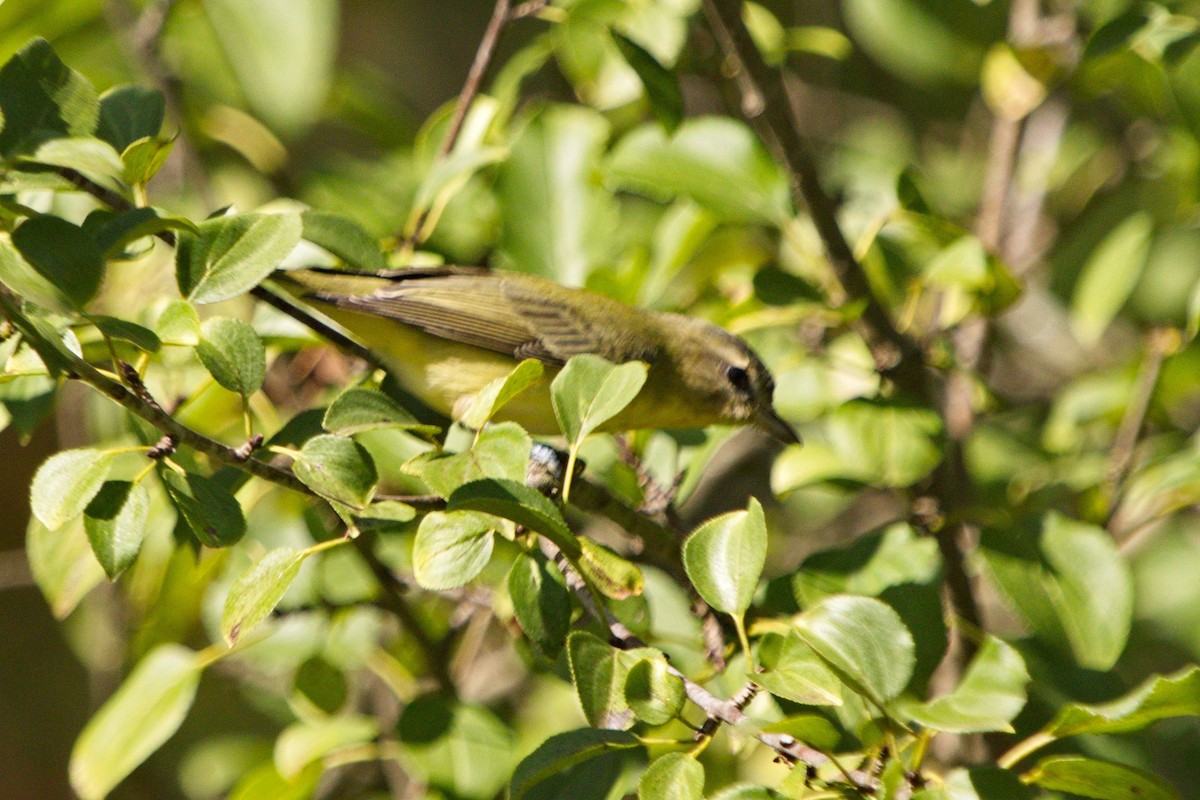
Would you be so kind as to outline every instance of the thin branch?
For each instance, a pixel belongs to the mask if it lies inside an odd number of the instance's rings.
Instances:
[[[1117,508],[1122,487],[1132,465],[1134,453],[1165,357],[1179,345],[1179,333],[1171,329],[1152,329],[1145,336],[1145,355],[1135,380],[1133,394],[1123,416],[1111,450],[1106,480],[1107,493],[1110,498],[1110,516]]]
[[[72,373],[70,377],[80,380],[99,391],[177,442],[225,463],[238,467],[255,476],[292,490],[313,495],[312,491],[289,471],[259,459],[241,459],[237,450],[207,437],[180,423],[158,405],[149,403],[128,387],[104,374],[89,363],[64,351],[60,351],[63,359],[69,358]],[[41,337],[16,306],[4,293],[0,293],[0,309],[31,343],[39,341]]]
[[[772,154],[786,169],[791,181],[793,200],[797,205],[806,205],[821,238],[834,273],[848,298],[865,304],[859,327],[881,371],[906,391],[919,396],[926,394],[927,380],[923,364],[924,356],[918,344],[898,330],[886,309],[873,291],[866,274],[841,230],[837,217],[838,205],[821,184],[815,164],[793,118],[783,75],[766,64],[741,18],[742,0],[704,0],[703,9],[741,98],[740,113],[755,129]]]
[[[735,698],[725,699],[716,696],[671,665],[667,664],[668,672],[682,681],[687,698],[705,713],[708,719],[737,728],[743,733],[752,736],[773,750],[789,763],[801,763],[814,769],[830,762],[830,758],[820,751],[806,746],[790,735],[764,732],[744,713],[741,699],[745,692],[740,692]],[[647,646],[642,640],[619,621],[610,617],[604,609],[596,605],[579,575],[553,545],[543,540],[542,548],[549,552],[562,572],[568,586],[574,593],[587,613],[609,630],[611,643],[623,651]]]
[[[457,142],[467,115],[475,98],[479,93],[483,78],[494,56],[497,43],[504,28],[509,22],[538,13],[548,4],[548,0],[530,0],[513,9],[510,0],[496,0],[492,13],[454,107],[447,132],[441,143],[435,161],[441,161],[449,155]],[[419,236],[429,215],[429,209],[423,209],[411,227],[412,234],[406,240],[411,246]]]
[[[456,103],[447,133],[438,151],[438,158],[443,158],[451,152],[457,140],[469,109],[480,88],[482,80],[487,68],[490,64],[501,32],[510,19],[511,0],[496,0],[494,8]]]

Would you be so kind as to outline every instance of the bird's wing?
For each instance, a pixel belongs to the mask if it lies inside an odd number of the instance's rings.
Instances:
[[[346,309],[391,318],[438,337],[474,346],[520,359],[535,358],[551,366],[562,366],[572,355],[596,351],[598,343],[590,326],[567,308],[536,291],[540,287],[483,270],[445,268],[398,271],[389,275],[390,282],[369,294],[354,295],[314,292],[312,298]]]

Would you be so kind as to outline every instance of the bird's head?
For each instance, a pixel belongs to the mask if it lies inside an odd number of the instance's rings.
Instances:
[[[664,313],[660,320],[673,328],[674,334],[666,338],[674,370],[693,396],[701,398],[708,407],[717,411],[723,422],[735,424],[754,424],[782,442],[789,444],[799,443],[800,439],[790,425],[778,415],[773,406],[775,383],[767,367],[741,339],[714,324],[699,319]]]

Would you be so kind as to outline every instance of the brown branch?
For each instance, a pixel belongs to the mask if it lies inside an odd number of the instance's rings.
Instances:
[[[496,0],[492,13],[454,107],[447,132],[439,147],[435,161],[441,161],[451,153],[458,139],[471,106],[480,89],[484,75],[494,56],[497,43],[504,28],[511,21],[538,13],[548,4],[548,0],[530,0],[513,9],[510,0]],[[419,236],[428,217],[429,209],[423,209],[411,227],[411,234],[405,240],[409,246],[413,245]]]
[[[1174,329],[1151,329],[1145,336],[1146,352],[1135,379],[1133,394],[1124,413],[1111,449],[1106,481],[1107,493],[1110,498],[1110,520],[1118,506],[1122,487],[1131,467],[1135,450],[1164,359],[1179,346],[1179,334]]]
[[[830,265],[845,294],[850,300],[864,303],[859,329],[871,350],[881,371],[905,391],[919,396],[927,394],[923,354],[917,343],[899,331],[871,287],[865,271],[855,256],[840,227],[837,217],[838,205],[821,184],[816,166],[793,118],[783,75],[766,64],[741,19],[742,0],[704,0],[703,9],[741,99],[740,110],[743,117],[752,125],[774,157],[785,167],[790,179],[794,204],[806,205],[824,245]]]
[[[773,750],[790,764],[801,763],[814,769],[830,762],[830,758],[820,751],[804,745],[788,734],[768,733],[758,730],[757,725],[743,712],[743,706],[753,695],[745,689],[730,699],[719,698],[671,665],[667,664],[668,672],[682,681],[687,698],[703,711],[709,720],[739,728]],[[553,545],[543,539],[540,545],[553,559],[562,572],[567,585],[574,593],[587,613],[609,630],[611,644],[623,650],[629,650],[647,646],[642,640],[619,621],[609,617],[605,609],[596,605],[582,578]]]
[[[481,40],[465,81],[456,102],[447,133],[439,148],[438,159],[446,157],[452,150],[457,140],[468,111],[479,90],[485,72],[491,61],[501,32],[510,19],[510,0],[496,0],[493,12]]]

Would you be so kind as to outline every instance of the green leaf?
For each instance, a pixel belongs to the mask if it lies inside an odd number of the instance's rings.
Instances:
[[[930,789],[913,794],[913,800],[1030,800],[1033,796],[1033,792],[1025,786],[1014,772],[994,766],[978,766],[951,770],[946,774],[944,790]]]
[[[674,133],[682,121],[684,113],[684,102],[676,74],[662,65],[651,53],[634,41],[614,30],[612,36],[623,57],[637,74],[642,83],[652,109],[667,133]]]
[[[71,785],[83,800],[100,800],[178,730],[193,702],[201,671],[201,664],[193,651],[176,644],[163,644],[147,654],[122,684],[85,726],[72,750],[69,772]]]
[[[533,489],[515,481],[500,479],[486,479],[465,484],[453,492],[447,501],[447,510],[473,510],[507,519],[545,536],[552,542],[569,558],[577,558],[581,552],[579,541],[570,530],[557,506],[543,495]]]
[[[48,528],[55,529],[81,514],[102,487],[116,457],[114,453],[90,448],[63,451],[52,456],[35,472],[30,489],[32,513]]]
[[[448,496],[466,483],[487,478],[503,479],[520,482],[524,480],[532,448],[532,440],[517,423],[506,422],[488,426],[478,434],[470,449],[460,453],[431,452],[420,455],[403,465],[404,471],[418,476],[437,494]]]
[[[84,511],[84,525],[91,548],[111,581],[135,561],[145,535],[151,497],[144,486],[127,481],[106,481]]]
[[[551,575],[545,560],[526,554],[520,554],[515,560],[507,579],[507,589],[512,602],[515,616],[522,630],[542,655],[548,659],[554,660],[563,647],[570,626],[571,602],[569,593],[563,584]]]
[[[797,634],[850,688],[881,706],[903,690],[911,677],[915,661],[913,637],[896,612],[885,604],[875,599],[852,596],[833,596],[825,599],[804,613],[797,622]]]
[[[365,507],[372,497],[378,477],[374,463],[369,453],[360,445],[347,437],[335,435],[320,435],[309,439],[305,442],[293,465],[293,471],[299,479],[320,496],[357,508]]]
[[[764,786],[755,784],[740,783],[728,786],[710,796],[709,800],[776,800],[776,794]]]
[[[748,608],[765,564],[767,545],[767,531],[762,508],[756,499],[751,498],[747,511],[729,513],[710,520],[702,525],[688,537],[683,546],[683,559],[686,572],[703,599],[714,609],[732,614],[741,614]]]
[[[406,410],[382,392],[356,387],[351,387],[338,396],[330,405],[324,415],[322,426],[332,433],[348,436],[372,430],[395,429],[414,431],[422,433],[437,433],[437,427],[421,424]]]
[[[1054,719],[1044,728],[1044,732],[1059,738],[1073,735],[1125,733],[1140,730],[1161,719],[1178,716],[1200,716],[1200,667],[1193,665],[1168,676],[1153,676],[1122,698],[1098,705],[1070,704],[1061,709]]]
[[[1130,47],[1132,38],[1151,20],[1144,9],[1132,9],[1114,17],[1093,31],[1087,41],[1083,55],[1086,60],[1096,59],[1115,51]]]
[[[786,636],[771,635],[764,637],[759,649],[758,657],[762,671],[749,676],[752,681],[774,695],[803,705],[836,706],[842,703],[841,683],[838,678],[794,630]]]
[[[557,791],[553,793],[534,791],[564,776],[569,775],[579,766],[604,757],[641,747],[637,737],[626,731],[606,730],[584,728],[551,736],[517,765],[509,784],[511,800],[523,800],[527,795],[534,794],[539,797],[566,797],[579,796],[574,793]]]
[[[1072,329],[1083,344],[1088,345],[1096,343],[1128,299],[1142,273],[1148,257],[1153,229],[1153,219],[1149,212],[1137,212],[1112,229],[1099,244],[1084,267],[1072,295],[1071,310]]]
[[[50,310],[68,312],[75,310],[78,305],[65,290],[59,289],[52,279],[44,275],[26,260],[8,237],[0,237],[0,281],[17,295],[22,298]]]
[[[200,340],[200,321],[194,306],[183,300],[174,300],[167,304],[156,321],[154,327],[163,344],[177,346],[196,346]]]
[[[792,215],[787,179],[754,134],[744,124],[725,117],[705,117],[686,120],[670,138],[657,124],[639,127],[622,138],[615,148],[608,164],[608,173],[619,187],[662,200],[689,197],[731,223],[763,223],[780,225]]]
[[[186,299],[195,303],[210,303],[231,298],[246,292],[268,275],[293,249],[300,240],[302,225],[299,214],[246,214],[209,219],[200,224],[198,235],[180,235],[176,255],[176,276],[180,291]]]
[[[87,136],[95,131],[99,115],[99,100],[90,82],[62,62],[45,39],[35,38],[18,51],[0,70],[0,120],[4,121],[0,134],[0,153],[6,156],[35,147],[40,141],[57,136]]]
[[[988,636],[976,654],[959,685],[949,694],[926,703],[905,705],[901,711],[911,720],[933,730],[953,733],[1014,732],[1010,724],[1026,703],[1026,687],[1030,680],[1024,661],[1016,650],[996,637]]]
[[[489,710],[481,706],[461,704],[441,695],[424,695],[412,701],[404,708],[396,730],[404,753],[404,763],[431,785],[463,800],[489,800],[500,792],[512,771],[515,755],[512,731]]]
[[[181,231],[196,232],[197,228],[190,220],[180,217],[165,215],[155,208],[141,207],[118,212],[99,209],[91,212],[84,221],[83,228],[106,258],[117,258],[122,256],[126,247],[137,240],[165,231]]]
[[[99,118],[96,135],[113,146],[117,152],[122,152],[132,143],[145,137],[154,137],[160,134],[165,117],[165,99],[161,91],[134,84],[123,84],[108,89],[99,98]]]
[[[72,612],[87,593],[102,581],[105,575],[90,546],[81,521],[67,524],[52,530],[33,518],[28,527],[25,547],[31,573],[56,619],[64,619]]]
[[[338,4],[332,0],[292,0],[288,2],[246,3],[235,0],[206,0],[205,13],[240,90],[255,115],[277,131],[290,136],[298,135],[319,118],[332,85],[337,51],[339,23]]]
[[[909,524],[897,523],[881,531],[862,536],[848,545],[815,553],[805,559],[792,578],[792,590],[799,607],[806,608],[832,594],[849,594],[876,597],[893,606],[914,637],[917,660],[910,689],[918,692],[942,660],[948,640],[941,595],[942,587],[942,562],[937,543],[932,537],[918,535]]]
[[[95,242],[78,226],[57,217],[49,216],[37,216],[27,220],[12,232],[12,242],[28,264],[74,307],[83,308],[98,294],[105,272],[105,262]]]
[[[266,373],[265,348],[256,331],[248,324],[236,319],[224,317],[215,317],[206,320],[201,326],[201,337],[196,349],[197,355],[207,370],[222,387],[247,397],[261,388]]]
[[[1046,516],[1040,534],[1034,539],[1007,531],[1001,534],[988,530],[983,534],[981,551],[990,575],[995,579],[1006,598],[1044,641],[1070,654],[1086,669],[1109,670],[1124,650],[1132,622],[1134,596],[1131,572],[1109,535],[1100,528],[1053,513]]]
[[[307,659],[296,669],[292,687],[294,697],[303,697],[305,701],[326,714],[334,715],[344,707],[349,693],[346,677],[343,671],[318,654]]]
[[[629,670],[628,654],[616,649],[587,631],[575,631],[567,638],[567,654],[572,678],[585,716],[590,724],[598,728],[615,729],[626,729],[633,723],[634,715],[625,699],[625,685]]]
[[[704,768],[695,758],[688,754],[675,752],[663,755],[652,762],[639,780],[637,793],[639,800],[702,800],[705,777]]]
[[[184,476],[170,469],[163,468],[158,471],[169,497],[187,527],[201,544],[213,548],[227,547],[239,541],[245,533],[246,526],[245,518],[239,503],[225,484],[213,478],[189,472]]]
[[[590,539],[585,537],[578,540],[582,550],[578,566],[602,594],[614,600],[622,600],[641,594],[643,589],[643,576],[641,571],[636,565]]]
[[[539,383],[544,376],[544,365],[536,359],[524,359],[507,376],[493,380],[473,396],[469,405],[458,421],[466,427],[479,430],[506,404],[523,391]]]
[[[325,770],[322,764],[318,763],[311,764],[292,780],[285,780],[277,771],[273,763],[269,761],[242,775],[225,800],[297,800],[311,800],[315,793],[319,781]]]
[[[669,672],[666,660],[660,657],[652,657],[639,660],[629,668],[624,687],[625,699],[630,708],[638,719],[650,725],[664,725],[680,713],[686,698],[682,680]]]
[[[121,154],[123,169],[122,177],[127,184],[134,186],[147,183],[162,167],[173,148],[175,138],[153,137],[143,137],[131,143]]]
[[[645,383],[648,367],[639,361],[615,365],[598,356],[585,354],[572,357],[551,383],[551,394],[556,418],[568,441],[576,445],[601,425],[614,417],[633,401]]]
[[[428,513],[421,521],[413,546],[413,567],[417,583],[428,590],[440,591],[459,587],[474,579],[488,563],[492,554],[496,521],[488,515],[466,511],[436,512]]]
[[[1025,781],[1049,790],[1067,792],[1075,795],[1102,800],[1178,800],[1180,794],[1162,779],[1143,770],[1121,764],[1096,760],[1080,756],[1057,756],[1044,759],[1024,777]]]
[[[780,494],[822,481],[845,479],[882,487],[902,487],[914,484],[929,474],[941,461],[942,451],[938,440],[943,429],[937,412],[925,408],[854,401],[841,406],[823,420],[817,430],[805,433],[805,447],[787,449],[775,462],[771,479],[773,491]]]
[[[852,40],[884,68],[907,82],[933,90],[948,84],[976,85],[984,50],[975,38],[964,35],[961,29],[971,26],[968,30],[988,30],[995,35],[985,40],[990,42],[1003,37],[1003,30],[987,24],[992,19],[973,6],[958,14],[947,14],[947,7],[911,0],[847,0],[841,11]]]
[[[341,749],[369,742],[379,735],[379,725],[373,718],[355,715],[346,715],[294,723],[281,732],[275,743],[273,760],[278,773],[286,780],[293,780],[310,764]]]
[[[373,503],[361,512],[355,515],[355,522],[360,531],[393,531],[404,527],[416,517],[416,511],[413,507],[401,502],[392,500],[386,500]]]
[[[360,225],[347,217],[334,213],[309,209],[302,213],[302,238],[323,248],[336,256],[347,265],[359,270],[371,272],[385,270],[387,265],[378,241],[364,230]]]
[[[840,729],[826,717],[815,713],[808,713],[788,717],[763,727],[764,732],[790,734],[796,739],[818,749],[832,751],[837,747],[842,735]]]
[[[20,157],[19,163],[30,163],[74,170],[93,182],[119,193],[125,190],[120,181],[125,170],[120,156],[106,141],[90,137],[52,139],[43,143],[30,155]]]
[[[87,319],[108,338],[128,342],[142,350],[149,353],[157,352],[161,347],[161,340],[153,331],[130,321],[114,317],[99,315],[88,315]]]
[[[254,628],[267,618],[282,598],[299,571],[309,552],[289,547],[283,547],[269,551],[252,567],[240,575],[228,592],[221,619],[221,632],[226,641],[232,646],[240,637]]]
[[[595,179],[596,166],[609,134],[609,123],[595,111],[577,106],[551,106],[524,127],[498,172],[498,186],[501,214],[500,253],[507,262],[525,271],[575,286],[583,285],[588,274],[608,257],[616,224],[616,205],[611,193],[600,187]]]

